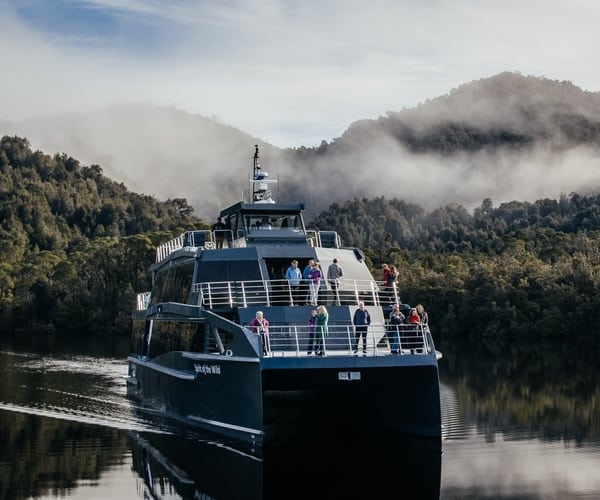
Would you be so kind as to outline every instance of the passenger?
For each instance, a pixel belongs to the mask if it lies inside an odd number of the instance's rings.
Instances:
[[[263,311],[257,311],[255,317],[250,321],[249,325],[257,335],[259,335],[261,340],[263,352],[264,355],[269,355],[269,350],[268,331],[269,323],[267,319],[263,315]]]
[[[263,219],[260,228],[264,230],[271,230],[272,228],[271,224],[269,221],[268,217],[263,217]]]
[[[285,277],[288,281],[290,291],[291,301],[291,305],[300,305],[301,297],[301,290],[302,274],[298,266],[298,261],[295,259],[291,261],[291,265],[286,269]]]
[[[372,321],[369,312],[365,308],[364,302],[359,302],[359,306],[353,316],[353,322],[355,329],[355,339],[354,354],[358,353],[359,344],[362,336],[363,354],[367,354],[367,337],[368,327]]]
[[[399,310],[399,304],[393,304],[389,319],[390,326],[389,327],[389,336],[391,353],[395,354],[399,354],[400,344],[399,337],[401,326],[405,321],[405,317],[403,313]]]
[[[302,274],[303,278],[303,291],[306,301],[306,305],[310,305],[310,272],[314,264],[314,260],[310,259],[308,263],[304,269]]]
[[[334,305],[340,305],[340,300],[338,288],[340,279],[343,275],[343,271],[342,267],[338,263],[337,258],[334,258],[332,264],[329,265],[327,273],[327,278],[334,296]]]
[[[419,316],[421,324],[426,325],[428,324],[428,315],[426,311],[425,312],[424,307],[421,303],[416,305],[416,310]]]
[[[397,303],[399,299],[397,296],[397,292],[398,272],[396,266],[392,265],[389,268],[389,277],[388,281],[389,287],[389,301],[392,303]]]
[[[389,286],[390,270],[389,265],[385,263],[383,264],[382,265],[382,278],[383,286],[385,287]]]
[[[419,324],[420,322],[420,318],[416,308],[412,308],[410,311],[408,318],[408,323],[411,324]]]
[[[326,356],[325,349],[324,337],[328,336],[328,313],[324,305],[319,305],[316,310],[317,315],[315,324],[316,328],[315,335],[316,333],[316,350],[315,354],[319,356]]]
[[[311,356],[313,349],[315,337],[315,333],[317,316],[317,312],[314,308],[310,313],[308,321],[308,346],[307,355]]]
[[[420,318],[416,308],[411,308],[408,318],[408,323],[411,325],[410,329],[410,333],[406,333],[412,337],[409,341],[411,351],[414,355],[416,349],[423,347],[423,329],[420,325]]]
[[[217,221],[212,225],[212,231],[214,235],[216,243],[216,248],[223,248],[223,244],[227,227],[225,223],[223,222],[222,217],[218,217]]]
[[[310,305],[316,306],[318,301],[318,297],[321,280],[324,277],[317,261],[313,261],[313,264],[309,273],[309,281],[310,293]]]
[[[390,291],[390,266],[385,262],[382,266],[382,291],[381,289],[382,302],[389,303]]]

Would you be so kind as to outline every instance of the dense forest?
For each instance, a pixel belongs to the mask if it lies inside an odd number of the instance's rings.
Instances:
[[[431,319],[434,336],[462,340],[478,339],[489,344],[491,349],[501,349],[513,340],[558,340],[568,338],[581,348],[584,355],[598,356],[599,344],[600,196],[569,194],[557,200],[545,199],[532,202],[510,202],[494,207],[492,199],[485,199],[472,213],[459,204],[429,210],[394,198],[354,199],[342,204],[333,204],[308,223],[312,229],[338,230],[344,245],[362,247],[375,274],[383,262],[394,264],[401,270],[400,287],[404,302],[425,304]],[[105,178],[99,165],[83,166],[67,155],[50,156],[31,149],[27,139],[5,136],[0,142],[0,329],[4,332],[26,329],[49,329],[127,334],[136,292],[149,289],[147,269],[154,257],[156,243],[188,228],[207,228],[207,223],[197,218],[185,198],[161,202],[152,197],[130,193],[125,186]]]
[[[148,287],[147,268],[154,256],[157,243],[190,227],[204,228],[185,199],[176,199],[160,202],[152,197],[131,193],[124,186],[106,178],[98,165],[81,166],[78,161],[65,155],[50,156],[32,151],[26,139],[5,136],[0,143],[0,330],[52,328],[82,331],[126,332],[129,327],[129,318],[135,292]]]

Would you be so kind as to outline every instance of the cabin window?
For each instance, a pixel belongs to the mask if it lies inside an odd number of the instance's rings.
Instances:
[[[170,268],[164,271],[158,272],[155,278],[151,300],[151,304],[156,304],[162,302],[169,302],[186,303],[188,299],[194,268],[194,261],[192,260],[184,264]]]
[[[250,215],[245,217],[246,225],[249,231],[258,230],[293,230],[297,231],[302,230],[301,217],[298,215],[272,214],[267,215],[260,215]]]
[[[250,260],[245,260],[241,261],[230,261],[206,262],[199,266],[198,274],[195,281],[204,283],[209,282],[242,281],[262,280],[261,272],[259,267],[258,262]]]
[[[154,321],[148,356],[153,357],[166,353],[174,351],[188,351],[203,352],[205,340],[204,333],[204,327],[203,323],[185,322],[161,321]]]

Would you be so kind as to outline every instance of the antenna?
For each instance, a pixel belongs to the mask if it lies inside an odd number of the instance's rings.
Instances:
[[[278,181],[268,179],[269,174],[261,168],[259,160],[259,150],[258,145],[255,145],[255,149],[253,165],[253,176],[251,182],[253,186],[253,203],[275,203],[272,197],[272,193],[268,188],[268,183],[275,183]]]

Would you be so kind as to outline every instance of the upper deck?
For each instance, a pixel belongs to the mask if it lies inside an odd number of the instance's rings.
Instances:
[[[172,239],[159,245],[156,250],[156,263],[160,263],[175,251],[186,248],[193,251],[198,249],[205,250],[211,250],[217,248],[217,243],[222,239],[222,248],[243,248],[263,244],[270,244],[274,243],[300,245],[315,248],[341,248],[341,241],[336,231],[320,231],[292,228],[281,225],[263,229],[252,225],[257,218],[253,216],[248,216],[252,223],[246,228],[235,231],[231,229],[221,230],[199,230],[187,231]]]

